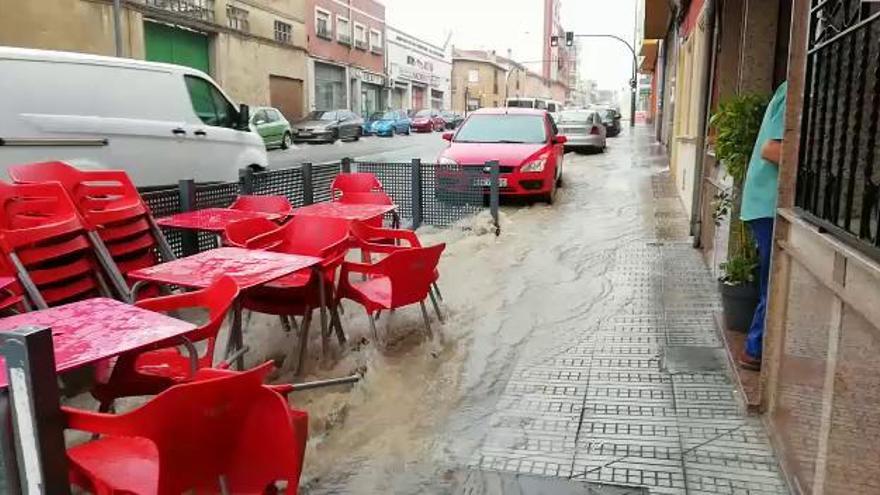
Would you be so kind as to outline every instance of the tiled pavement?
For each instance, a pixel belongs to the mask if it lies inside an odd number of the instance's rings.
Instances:
[[[651,494],[740,494],[763,495],[787,493],[760,419],[746,415],[729,378],[712,314],[720,306],[715,283],[681,226],[687,224],[676,201],[672,201],[667,176],[657,175],[653,184],[656,226],[654,238],[621,247],[611,257],[608,275],[611,288],[607,303],[616,315],[580,332],[566,333],[570,340],[553,351],[518,364],[496,408],[486,440],[470,462],[474,468],[564,477],[597,482],[648,487]]]

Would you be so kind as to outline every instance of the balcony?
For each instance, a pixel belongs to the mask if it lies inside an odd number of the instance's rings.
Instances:
[[[214,10],[214,0],[144,0],[147,6],[174,13],[184,17],[209,22],[214,22],[215,15]]]
[[[367,51],[367,42],[364,40],[355,40],[355,48]]]

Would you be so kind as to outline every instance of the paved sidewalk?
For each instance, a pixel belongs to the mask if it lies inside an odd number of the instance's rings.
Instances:
[[[606,259],[608,284],[604,302],[615,315],[601,320],[593,328],[575,328],[559,336],[560,346],[518,362],[491,418],[489,432],[469,463],[473,468],[564,477],[598,482],[647,487],[652,494],[746,494],[757,495],[787,493],[760,419],[746,416],[732,385],[712,314],[720,308],[716,283],[687,237],[687,221],[666,171],[653,176],[654,231],[638,241],[628,241]]]

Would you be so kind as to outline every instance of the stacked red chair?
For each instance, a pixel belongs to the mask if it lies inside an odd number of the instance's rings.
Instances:
[[[279,393],[263,384],[272,364],[267,363],[245,372],[206,370],[189,383],[171,387],[140,407],[124,414],[114,415],[64,408],[68,428],[102,435],[101,437],[69,449],[71,483],[81,488],[97,494],[123,493],[154,494],[204,493],[260,494],[273,492],[277,482],[286,482],[286,494],[297,494],[308,433],[308,415],[303,411],[291,409]]]
[[[150,299],[139,300],[135,305],[155,312],[168,313],[190,308],[202,308],[207,310],[207,321],[185,336],[188,350],[184,353],[177,347],[181,342],[177,340],[157,344],[154,348],[138,353],[125,354],[118,358],[109,376],[100,376],[91,394],[100,402],[100,411],[109,411],[115,399],[132,396],[155,395],[173,385],[191,381],[198,370],[210,368],[213,364],[217,335],[230,308],[239,294],[239,289],[234,280],[225,276],[206,289]],[[203,343],[203,351],[199,356],[194,344]]]
[[[12,268],[31,306],[42,309],[88,298],[100,296],[111,297],[111,292],[100,266],[95,249],[89,238],[89,231],[63,187],[57,183],[27,184],[10,184],[0,181],[0,248],[6,265]]]
[[[124,171],[106,170],[80,170],[66,163],[57,161],[22,165],[10,167],[9,172],[14,181],[21,183],[59,182],[71,197],[79,213],[89,226],[94,228],[108,251],[107,256],[112,259],[122,276],[132,271],[159,263],[159,253],[166,261],[175,258],[164,236],[152,217],[149,209],[128,176]]]
[[[277,252],[318,257],[322,259],[321,269],[324,279],[325,292],[322,299],[330,305],[331,318],[340,344],[346,341],[334,303],[336,299],[335,280],[338,269],[344,259],[349,243],[349,220],[302,216],[295,216],[281,228],[256,237],[246,243],[249,249],[263,249]],[[285,317],[303,317],[300,332],[298,368],[297,372],[301,371],[306,353],[308,334],[312,311],[320,306],[322,298],[318,281],[311,270],[302,270],[260,287],[245,291],[242,306],[252,311]],[[325,354],[329,336],[321,335]]]

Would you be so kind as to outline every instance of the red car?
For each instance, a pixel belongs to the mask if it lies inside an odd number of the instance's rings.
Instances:
[[[555,199],[557,187],[562,184],[562,176],[565,136],[558,135],[556,127],[546,111],[526,108],[484,108],[471,113],[455,132],[447,132],[442,137],[451,143],[441,154],[438,162],[440,166],[459,165],[468,169],[482,167],[483,176],[477,176],[470,181],[477,181],[484,187],[488,182],[488,172],[484,164],[488,161],[498,160],[500,168],[500,193],[505,196],[521,196],[538,197],[551,204]]]
[[[446,128],[446,123],[439,111],[435,110],[424,109],[417,112],[412,117],[410,126],[413,132],[425,132],[442,131]]]

